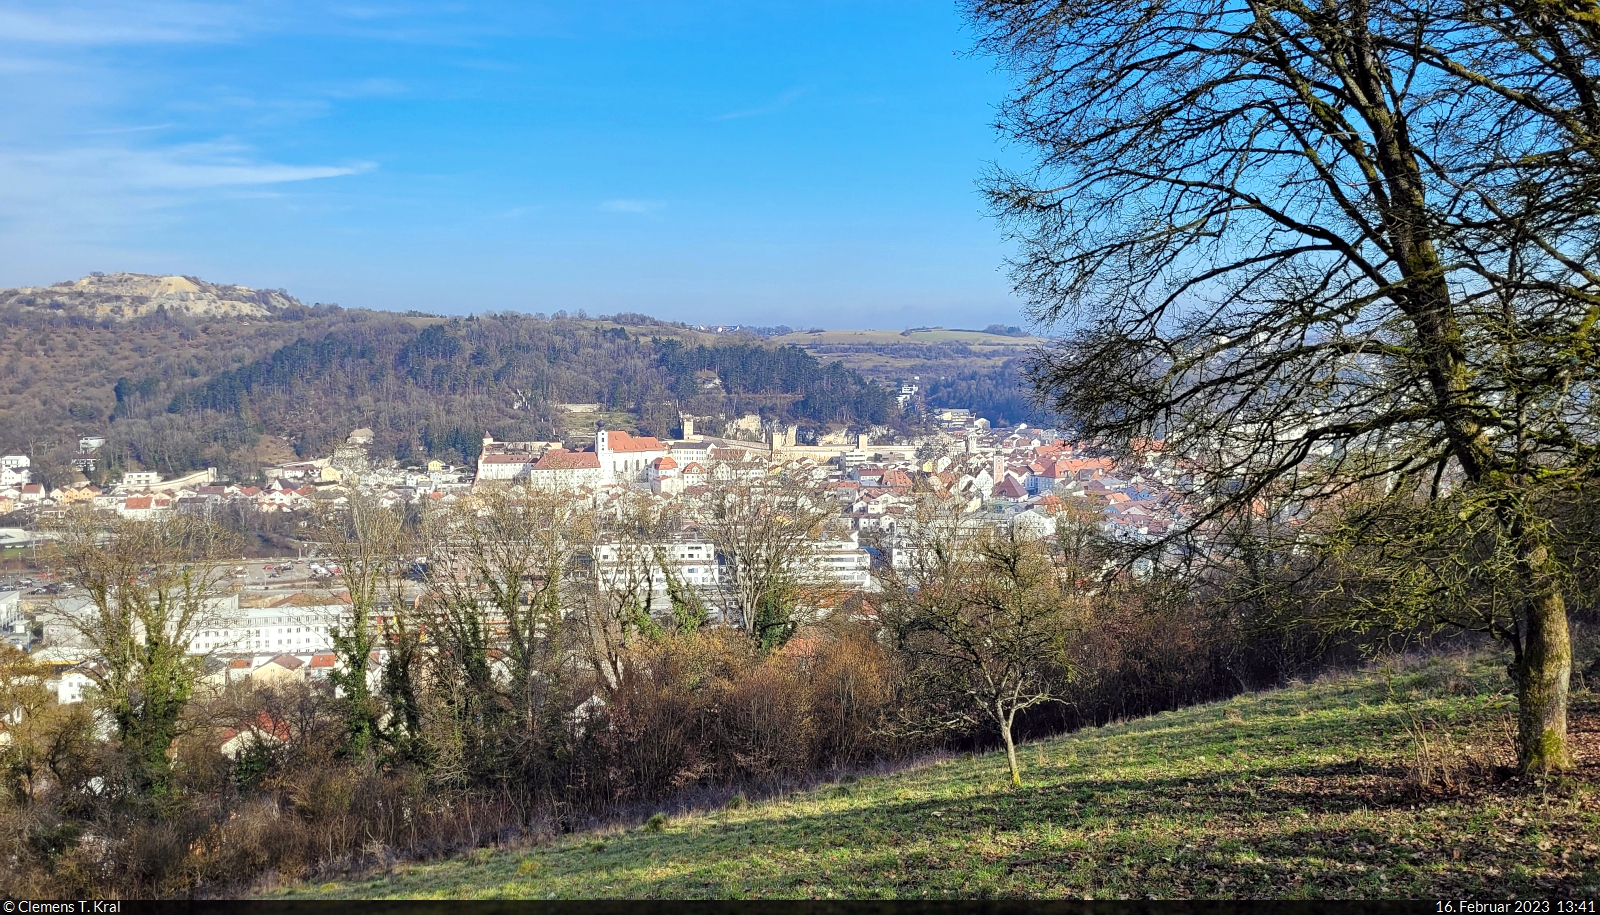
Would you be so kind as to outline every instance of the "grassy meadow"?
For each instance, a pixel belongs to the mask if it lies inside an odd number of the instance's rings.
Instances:
[[[292,898],[1097,898],[1246,897],[1575,898],[1600,896],[1600,702],[1592,691],[1575,691],[1572,730],[1582,767],[1572,775],[1534,785],[1510,776],[1512,703],[1501,664],[1481,657],[1445,657],[1320,681],[1067,735],[1023,747],[1025,787],[1009,788],[1003,756],[992,754],[934,760],[887,774],[851,776],[808,790],[746,802],[739,796],[718,809],[675,813],[519,848],[491,850],[436,863],[400,864],[359,881],[280,887],[268,895]]]

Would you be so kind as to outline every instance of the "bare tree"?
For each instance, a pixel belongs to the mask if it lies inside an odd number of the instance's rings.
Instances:
[[[716,549],[721,565],[718,592],[726,618],[767,650],[783,645],[797,628],[803,612],[814,609],[827,588],[816,567],[817,542],[824,534],[824,523],[834,512],[810,481],[775,476],[759,479],[734,479],[715,485],[703,510],[702,526]]]
[[[878,606],[880,621],[904,660],[904,666],[931,709],[944,710],[950,719],[930,722],[934,728],[987,721],[1000,731],[1013,784],[1022,785],[1013,732],[1018,714],[1046,702],[1061,702],[1073,668],[1071,651],[1084,627],[1089,594],[1081,586],[1082,568],[1060,561],[1052,541],[1037,539],[1018,528],[1000,529],[961,511],[959,499],[928,499],[919,502],[900,526],[894,561],[877,572],[882,591]]]
[[[908,560],[879,572],[884,589],[879,614],[914,680],[928,697],[946,694],[966,699],[949,706],[959,721],[987,721],[998,729],[1005,747],[1013,785],[1022,785],[1014,738],[1015,719],[1024,710],[1061,699],[1070,674],[1073,638],[1082,631],[1086,597],[1072,587],[1069,575],[1053,560],[1052,547],[1015,529],[1005,533],[934,506],[906,525]]]
[[[435,686],[445,688],[462,733],[467,766],[480,775],[512,772],[549,744],[558,698],[573,650],[565,621],[576,558],[591,540],[591,510],[564,495],[517,486],[481,487],[472,497],[426,516],[424,526],[428,566],[421,608],[434,648]]]
[[[1182,0],[1154,5],[1133,0],[972,0],[967,5],[984,50],[995,54],[1019,87],[1003,107],[1002,129],[1038,153],[1033,171],[994,174],[988,192],[1020,244],[1013,275],[1038,320],[1061,327],[1064,337],[1031,368],[1034,384],[1085,435],[1129,446],[1155,435],[1203,467],[1192,501],[1201,509],[1173,538],[1226,526],[1284,537],[1328,526],[1288,527],[1318,506],[1338,505],[1358,528],[1407,506],[1422,513],[1386,556],[1380,579],[1403,580],[1430,564],[1469,525],[1508,599],[1482,628],[1512,647],[1521,763],[1529,771],[1567,767],[1566,710],[1571,657],[1564,584],[1581,561],[1553,522],[1561,504],[1593,490],[1596,454],[1594,324],[1600,191],[1596,167],[1600,36],[1589,8],[1444,0],[1303,4],[1289,0]],[[1412,591],[1414,618],[1455,623],[1459,588]],[[1340,625],[1370,626],[1369,605],[1350,604]]]
[[[374,656],[386,639],[391,644],[389,663],[380,675],[384,689],[397,703],[391,724],[413,733],[418,717],[411,675],[418,634],[405,609],[403,563],[413,552],[411,538],[398,512],[353,485],[346,485],[314,506],[314,517],[306,535],[322,556],[337,566],[327,590],[337,599],[348,599],[351,612],[339,622],[331,638],[339,663],[329,677],[340,692],[346,715],[347,753],[360,758],[373,750],[384,715],[371,683]]]
[[[31,804],[45,791],[69,792],[80,788],[90,770],[91,748],[95,742],[93,721],[84,703],[59,704],[46,685],[49,669],[13,647],[0,645],[0,788],[17,805]]]
[[[196,634],[220,620],[219,598],[229,588],[227,567],[219,560],[238,553],[238,541],[225,530],[187,516],[151,521],[101,517],[86,508],[73,511],[56,529],[61,580],[88,594],[88,605],[80,608],[58,607],[58,616],[77,631],[97,655],[87,669],[97,689],[96,703],[110,716],[126,764],[129,789],[138,796],[160,795],[166,791],[170,769],[169,750],[180,733],[182,716],[202,672],[203,656],[191,650]]]
[[[692,631],[704,622],[706,611],[697,590],[686,582],[669,554],[671,542],[684,534],[684,523],[676,507],[637,492],[618,501],[613,512],[597,521],[594,542],[588,550],[592,571],[582,599],[587,649],[591,664],[607,689],[614,689],[622,682],[627,651],[639,638],[654,639],[666,632],[663,623],[678,631]],[[666,590],[665,600],[657,600],[660,590]]]

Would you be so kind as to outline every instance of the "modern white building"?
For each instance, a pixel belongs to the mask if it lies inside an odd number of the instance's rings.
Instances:
[[[126,473],[119,485],[122,490],[139,491],[159,488],[165,491],[174,491],[211,484],[216,481],[218,473],[216,468],[211,467],[165,481],[157,471],[131,471]]]
[[[21,591],[5,591],[0,593],[0,633],[7,633],[26,621],[21,611]]]
[[[240,594],[230,593],[208,599],[189,632],[188,651],[195,655],[223,654],[304,653],[330,650],[331,630],[349,617],[349,605],[335,603],[326,598],[300,594],[283,596],[264,606],[240,607]],[[75,635],[91,622],[97,612],[93,603],[83,598],[58,599],[38,614],[44,628],[46,645],[71,645],[81,642]]]
[[[237,594],[222,598],[190,643],[191,654],[306,654],[331,650],[333,630],[350,619],[350,605],[308,601],[304,595],[288,596],[270,606],[240,607]]]
[[[860,545],[857,533],[853,532],[847,540],[823,541],[817,544],[815,559],[818,575],[830,584],[851,590],[872,590],[877,586],[871,575],[871,557]]]
[[[720,571],[714,546],[707,540],[685,540],[670,542],[654,547],[605,543],[598,545],[595,551],[595,574],[604,581],[615,585],[625,581],[628,575],[639,573],[640,558],[649,557],[652,589],[665,599],[667,592],[666,578],[659,565],[663,560],[672,569],[674,576],[684,583],[697,588],[712,588],[720,583]]]
[[[25,455],[7,455],[0,458],[0,487],[19,487],[27,485],[31,478],[31,459]]]

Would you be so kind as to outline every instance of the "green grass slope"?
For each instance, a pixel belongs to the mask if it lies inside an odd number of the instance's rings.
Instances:
[[[1275,691],[1065,736],[1024,748],[1026,787],[1009,789],[1002,757],[993,754],[942,761],[729,809],[671,818],[658,830],[643,825],[564,837],[544,847],[478,853],[442,863],[403,865],[365,881],[286,888],[279,896],[474,898],[1242,897],[1594,898],[1600,891],[1600,708],[1592,692],[1576,693],[1572,728],[1585,765],[1572,776],[1538,786],[1507,779],[1511,703],[1499,667],[1486,660],[1439,659],[1398,672],[1374,672]]]

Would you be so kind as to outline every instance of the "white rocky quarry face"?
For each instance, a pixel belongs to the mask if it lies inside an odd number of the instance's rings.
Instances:
[[[56,310],[70,314],[126,320],[148,315],[164,308],[170,313],[206,317],[264,317],[300,303],[292,297],[274,290],[257,290],[243,286],[214,284],[191,277],[117,273],[90,277],[43,287],[28,287],[0,290],[0,307],[13,304],[32,310]]]

